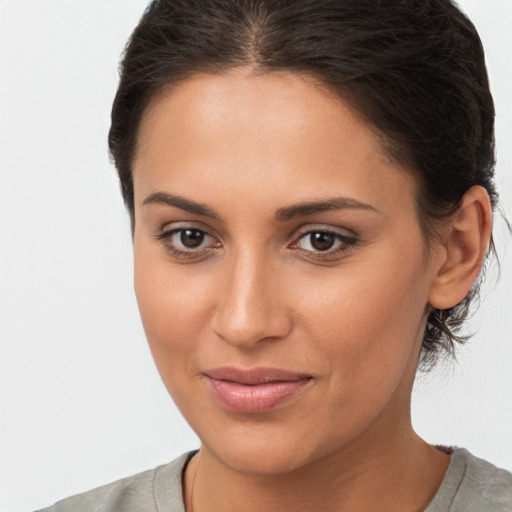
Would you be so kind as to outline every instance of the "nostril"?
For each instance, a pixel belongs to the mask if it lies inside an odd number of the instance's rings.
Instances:
[[[238,347],[249,348],[263,343],[276,341],[285,337],[290,333],[292,323],[285,313],[274,307],[272,312],[266,313],[258,312],[254,314],[227,318],[223,319],[221,315],[217,315],[213,327],[215,334],[228,344]]]

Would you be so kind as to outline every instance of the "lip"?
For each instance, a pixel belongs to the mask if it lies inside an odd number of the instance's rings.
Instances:
[[[222,407],[234,412],[253,414],[268,412],[287,402],[303,391],[312,380],[312,376],[306,374],[291,372],[285,370],[272,368],[259,368],[243,369],[232,367],[223,367],[209,370],[203,373],[213,395]]]

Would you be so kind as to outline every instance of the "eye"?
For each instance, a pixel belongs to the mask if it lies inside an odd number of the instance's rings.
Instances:
[[[323,232],[319,231],[317,232],[312,232],[302,236],[299,240],[303,244],[302,248],[306,250],[325,251],[329,250],[334,246],[337,241],[336,235],[332,233],[328,232]]]
[[[308,231],[302,234],[290,247],[296,249],[306,252],[312,257],[324,259],[329,258],[334,258],[349,250],[357,243],[354,237],[346,235],[331,230],[319,229]]]
[[[204,232],[200,230],[196,229],[183,229],[174,233],[171,237],[172,242],[176,245],[179,244],[189,249],[196,249],[200,247],[204,242],[208,235]]]
[[[161,240],[166,250],[174,256],[182,258],[195,258],[203,256],[213,249],[220,246],[218,241],[204,230],[192,227],[183,227],[169,230],[156,237]]]

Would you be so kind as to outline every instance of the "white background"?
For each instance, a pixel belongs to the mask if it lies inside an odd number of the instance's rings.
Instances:
[[[198,445],[196,439],[174,407],[158,377],[145,342],[132,289],[131,248],[128,219],[121,200],[114,170],[108,162],[106,138],[111,104],[117,81],[117,63],[125,42],[146,5],[146,0],[0,0],[0,497],[1,512],[26,511],[48,505],[61,498],[161,464]],[[481,310],[473,323],[480,331],[460,353],[458,365],[446,365],[418,383],[414,394],[413,411],[415,428],[430,442],[465,446],[476,454],[512,471],[512,254],[503,220],[496,216],[496,233],[503,269],[499,283],[491,275],[484,290]],[[505,212],[512,218],[512,30],[512,0],[465,0],[460,3],[477,25],[485,45],[497,111],[498,158],[497,179]]]

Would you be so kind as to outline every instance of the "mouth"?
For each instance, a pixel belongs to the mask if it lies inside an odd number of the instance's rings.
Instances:
[[[312,376],[273,368],[257,368],[244,370],[232,367],[226,367],[209,370],[203,374],[214,397],[221,406],[233,412],[251,414],[263,413],[268,412],[289,401],[303,391],[312,380]]]

